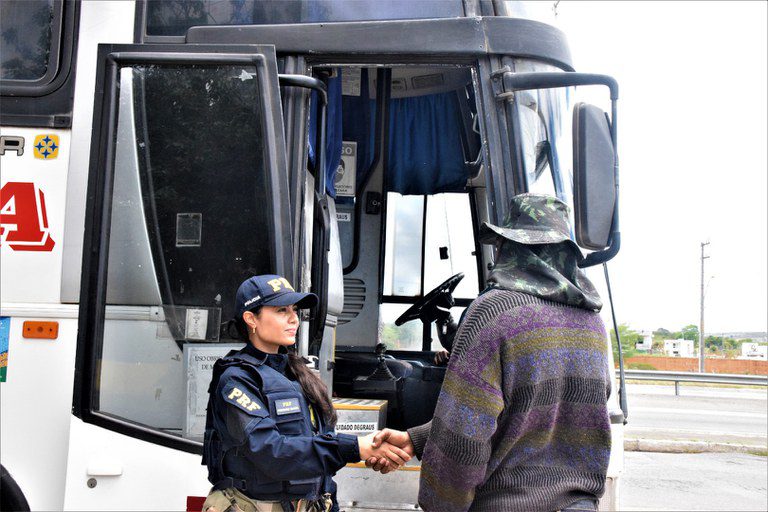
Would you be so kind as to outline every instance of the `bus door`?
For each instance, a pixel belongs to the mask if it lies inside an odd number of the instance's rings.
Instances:
[[[204,426],[207,391],[213,362],[231,348],[242,347],[231,324],[235,291],[241,281],[254,274],[276,272],[293,281],[291,218],[276,61],[273,47],[250,45],[209,47],[204,45],[100,45],[83,259],[73,423],[71,427],[65,508],[79,510],[111,504],[150,510],[166,503],[176,510],[185,509],[184,497],[204,495],[208,485],[199,457]],[[184,473],[174,475],[175,486],[161,497],[135,491],[150,482],[169,481],[163,469],[172,463]]]

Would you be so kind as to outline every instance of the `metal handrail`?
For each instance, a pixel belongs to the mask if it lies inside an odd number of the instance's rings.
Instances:
[[[632,380],[644,380],[671,381],[675,382],[675,394],[679,395],[679,382],[692,382],[707,383],[741,385],[760,386],[768,386],[768,376],[762,375],[727,374],[705,373],[681,372],[646,370],[638,370],[624,369],[625,379]],[[618,376],[620,370],[616,369],[616,375]]]

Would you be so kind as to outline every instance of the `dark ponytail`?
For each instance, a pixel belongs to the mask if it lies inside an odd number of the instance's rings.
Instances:
[[[305,360],[289,349],[288,356],[288,364],[291,371],[298,381],[307,399],[322,412],[325,424],[331,427],[335,427],[337,420],[337,414],[329,397],[327,388],[320,378],[307,367]]]
[[[288,367],[299,383],[306,398],[312,404],[322,413],[325,424],[333,428],[337,421],[337,414],[329,397],[327,388],[320,378],[307,367],[306,361],[295,353],[293,348],[288,348]],[[243,318],[237,318],[235,325],[240,339],[250,344],[248,327]],[[255,315],[259,315],[262,306],[260,306],[250,311]]]

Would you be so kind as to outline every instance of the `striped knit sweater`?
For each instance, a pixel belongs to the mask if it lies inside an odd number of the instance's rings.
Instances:
[[[520,292],[493,290],[480,296],[471,305],[457,335],[423,455],[419,502],[425,511],[556,511],[579,499],[597,499],[603,494],[610,452],[610,423],[606,404],[611,384],[604,325],[597,313],[547,301]]]

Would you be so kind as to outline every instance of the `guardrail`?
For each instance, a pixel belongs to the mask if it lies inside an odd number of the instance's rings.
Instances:
[[[756,375],[726,374],[681,372],[646,370],[638,370],[624,369],[625,379],[634,380],[671,381],[675,382],[675,395],[679,395],[679,386],[680,382],[692,382],[725,384],[759,386],[768,386],[768,376]],[[617,378],[620,372],[617,368],[616,372]]]

